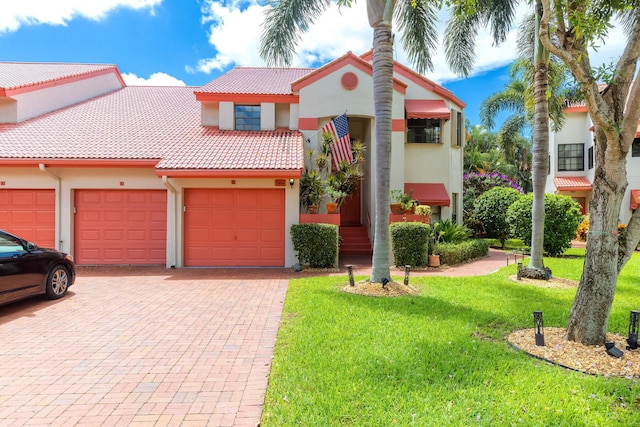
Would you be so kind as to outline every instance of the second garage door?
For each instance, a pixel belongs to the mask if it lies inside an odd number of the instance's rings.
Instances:
[[[75,190],[75,245],[74,256],[78,264],[129,265],[164,265],[166,261],[166,233],[167,227],[166,200],[166,191],[160,190]]]
[[[185,266],[284,266],[284,191],[279,189],[186,189],[185,192],[184,243]]]
[[[55,191],[51,189],[2,189],[0,193],[0,229],[17,235],[42,247],[55,248]]]

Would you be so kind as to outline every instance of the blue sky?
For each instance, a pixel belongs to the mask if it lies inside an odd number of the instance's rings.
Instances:
[[[207,0],[12,0],[4,4],[0,16],[0,61],[115,63],[128,84],[185,85],[201,86],[234,66],[264,66],[258,55],[257,48],[266,1],[244,0],[219,1]],[[370,50],[372,33],[366,18],[365,1],[361,0],[350,9],[330,8],[300,41],[294,66],[318,66],[344,54],[348,49],[357,54]],[[449,70],[440,51],[435,54],[435,69],[426,76],[451,90],[467,104],[466,116],[474,124],[478,123],[478,109],[483,99],[502,88],[508,79],[508,65],[515,56],[515,33],[509,35],[506,44],[494,48],[487,33],[478,36],[477,72],[469,78],[461,79]],[[613,43],[597,53],[605,61],[610,61],[618,46]],[[400,62],[410,66],[397,42],[396,55]],[[518,12],[523,15],[528,11],[524,4]],[[610,38],[623,41],[623,36]]]

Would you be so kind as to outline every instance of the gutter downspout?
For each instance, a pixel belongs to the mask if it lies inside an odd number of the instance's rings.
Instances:
[[[40,171],[44,173],[49,176],[56,181],[55,191],[56,193],[56,205],[54,214],[56,218],[55,223],[56,223],[55,232],[57,234],[58,246],[59,252],[64,250],[63,246],[64,242],[61,239],[61,235],[62,231],[61,226],[61,178],[47,169],[45,164],[41,163],[38,166]]]
[[[174,201],[173,205],[174,205],[172,210],[174,217],[172,222],[173,226],[171,239],[173,242],[173,263],[169,268],[175,268],[176,266],[178,242],[177,241],[177,221],[175,217],[176,213],[175,203],[177,198],[176,194],[177,192],[174,186],[170,182],[167,176],[163,174],[162,178],[162,182],[165,186],[174,196]]]

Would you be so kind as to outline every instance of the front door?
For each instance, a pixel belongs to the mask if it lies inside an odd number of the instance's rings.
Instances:
[[[345,199],[340,208],[340,214],[341,226],[359,226],[362,224],[361,217],[361,183],[358,183],[353,193]]]

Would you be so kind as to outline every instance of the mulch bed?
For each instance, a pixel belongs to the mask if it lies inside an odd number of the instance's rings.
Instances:
[[[384,288],[380,282],[360,281],[354,283],[353,287],[348,283],[341,287],[341,291],[349,293],[377,297],[394,297],[408,295],[419,295],[419,290],[411,285],[406,285],[393,281],[388,282]]]

